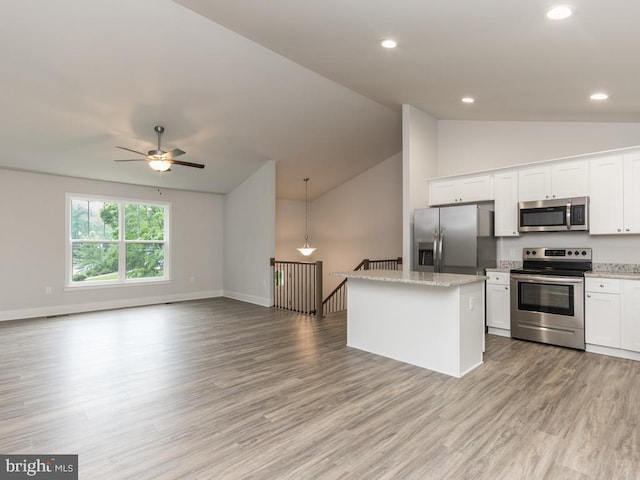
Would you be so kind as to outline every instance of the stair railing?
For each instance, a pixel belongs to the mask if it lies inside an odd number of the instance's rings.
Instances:
[[[322,288],[322,261],[312,262],[282,261],[271,258],[271,263],[273,275],[274,295],[274,307],[310,315],[314,315],[318,318],[323,317]]]
[[[345,279],[322,301],[322,309],[325,314],[347,310],[347,279]],[[402,256],[395,259],[383,260],[374,260],[364,259],[353,269],[354,271],[379,269],[386,270],[397,270],[402,268]]]

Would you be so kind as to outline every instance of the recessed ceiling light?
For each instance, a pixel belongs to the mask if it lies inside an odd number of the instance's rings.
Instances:
[[[464,97],[461,99],[463,103],[465,103],[470,104],[475,102],[475,99],[471,97]]]
[[[397,46],[397,42],[391,39],[385,39],[380,41],[380,45],[385,48],[390,49],[396,48]]]
[[[546,14],[549,19],[556,20],[560,20],[565,19],[572,15],[572,8],[566,5],[559,5],[548,10]]]
[[[597,92],[599,93],[595,93],[590,96],[590,99],[595,100],[604,100],[608,99],[608,94],[607,94],[603,92]]]

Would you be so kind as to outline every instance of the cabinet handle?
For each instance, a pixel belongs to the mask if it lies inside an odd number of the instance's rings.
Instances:
[[[600,284],[600,288],[604,288],[604,284]]]
[[[505,286],[504,289],[507,290],[508,290],[508,287]]]
[[[516,234],[515,230],[513,233],[512,231],[513,235],[517,235]]]
[[[556,198],[556,196],[554,195],[552,195],[552,198]]]
[[[619,232],[623,231],[619,228],[616,230]]]
[[[591,295],[589,294],[586,295],[588,296],[586,297],[591,298]]]
[[[629,232],[630,230],[630,228],[626,228],[625,231]]]

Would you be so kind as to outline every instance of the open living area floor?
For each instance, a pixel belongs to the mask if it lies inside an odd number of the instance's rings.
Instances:
[[[11,321],[0,323],[0,452],[4,454],[79,454],[79,478],[86,479],[527,479],[636,479],[640,470],[640,362],[487,335],[484,365],[458,379],[346,347],[346,312],[320,319],[223,298],[80,314],[43,319]]]

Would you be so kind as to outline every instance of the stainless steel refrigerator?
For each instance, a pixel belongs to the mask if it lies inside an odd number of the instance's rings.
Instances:
[[[463,205],[447,207],[418,209],[414,211],[413,241],[413,270],[449,273],[469,274],[484,273],[484,269],[496,266],[496,240],[494,236],[494,212],[479,205]]]

